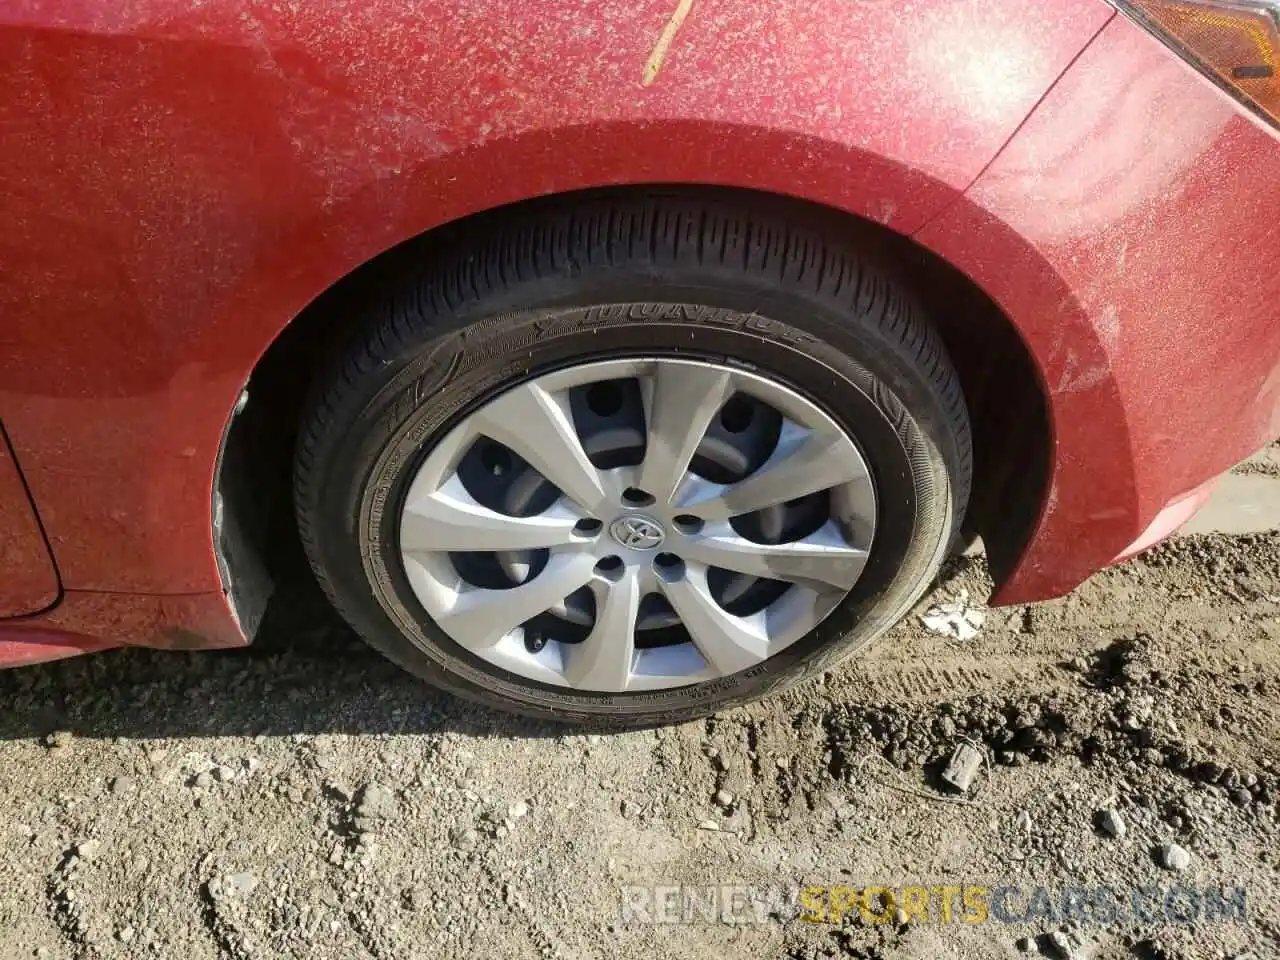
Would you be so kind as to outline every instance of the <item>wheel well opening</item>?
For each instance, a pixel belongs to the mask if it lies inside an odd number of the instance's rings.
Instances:
[[[308,393],[348,338],[358,335],[346,322],[356,304],[383,297],[414,269],[430,263],[437,251],[466,243],[505,219],[601,195],[669,194],[693,191],[766,208],[802,225],[871,237],[911,282],[944,342],[961,379],[973,426],[974,480],[965,527],[967,536],[981,535],[997,584],[1012,570],[1038,519],[1048,478],[1051,426],[1038,372],[1018,333],[1004,314],[973,282],[928,250],[876,223],[804,201],[743,190],[665,186],[618,188],[540,198],[489,211],[447,224],[400,244],[352,271],[323,293],[283,329],[252,371],[242,406],[233,417],[226,436],[215,485],[215,532],[223,577],[245,632],[253,639],[267,613],[268,597],[279,596],[291,610],[327,611],[327,603],[311,575],[296,529],[292,498],[293,450]]]
[[[941,258],[904,238],[895,236],[899,256],[917,285],[917,289],[961,379],[973,431],[974,477],[963,531],[968,540],[981,536],[991,574],[997,588],[1012,573],[1038,522],[1048,489],[1052,444],[1052,425],[1041,375],[1021,337],[1008,317],[975,283]]]

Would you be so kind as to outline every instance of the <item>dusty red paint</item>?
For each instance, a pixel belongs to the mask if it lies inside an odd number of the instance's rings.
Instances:
[[[1227,98],[1127,20],[1116,18],[1080,57],[998,158],[959,203],[916,236],[980,283],[1014,319],[1036,357],[1049,390],[1055,434],[1052,492],[1020,566],[996,598],[1019,603],[1065,592],[1122,553],[1166,507],[1280,434],[1280,177],[1280,142]]]
[[[1276,142],[1154,43],[1115,22],[1083,56],[1081,51],[1114,14],[1101,0],[1055,0],[1051,10],[1013,0],[946,0],[852,4],[842,0],[695,0],[655,73],[649,66],[677,0],[572,0],[260,5],[243,0],[36,1],[0,12],[1,154],[0,412],[35,498],[68,592],[217,595],[221,587],[211,541],[210,499],[216,449],[232,406],[253,364],[287,322],[330,283],[397,242],[460,216],[539,194],[630,182],[691,182],[755,188],[808,198],[916,235],[987,287],[1024,333],[1050,386],[1056,441],[1053,497],[1004,598],[1027,599],[1068,589],[1135,539],[1165,503],[1276,433],[1276,282],[1263,274],[1277,258]],[[1227,270],[1206,256],[1234,230],[1237,267]],[[1233,403],[1238,416],[1219,439],[1205,431]],[[1185,366],[1196,389],[1217,394],[1207,400],[1178,392]],[[1189,271],[1185,283],[1152,280],[1174,269]],[[224,604],[207,614],[235,632]],[[110,620],[87,633],[112,638]],[[192,633],[228,636],[202,622]]]
[[[52,605],[58,597],[58,578],[18,470],[4,435],[0,431],[0,617],[10,617],[37,612]],[[0,653],[0,664],[5,661]]]
[[[0,621],[0,666],[18,666],[123,646],[137,646],[176,650],[213,649],[243,646],[245,641],[223,593],[170,595],[121,594],[66,591],[57,606],[41,616]]]

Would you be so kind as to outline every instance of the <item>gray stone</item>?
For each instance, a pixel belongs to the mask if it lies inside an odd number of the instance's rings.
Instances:
[[[135,781],[131,777],[120,775],[113,778],[110,783],[110,790],[112,794],[119,795],[125,794],[132,791],[135,785]]]
[[[1127,833],[1127,826],[1121,814],[1117,809],[1109,807],[1102,810],[1100,816],[1100,825],[1105,832],[1116,839],[1123,839]]]
[[[1184,871],[1191,865],[1192,857],[1188,851],[1176,843],[1167,843],[1161,846],[1159,859],[1162,866],[1175,871]]]
[[[970,744],[964,743],[957,746],[941,775],[942,780],[961,792],[967,792],[972,784],[983,763],[983,753]]]
[[[358,817],[373,819],[383,819],[395,816],[398,812],[398,802],[393,792],[388,788],[376,782],[371,782],[362,789],[355,812]]]
[[[1062,960],[1082,960],[1084,954],[1080,948],[1080,944],[1065,931],[1054,931],[1048,934],[1046,941],[1049,948],[1048,955],[1056,957]]]
[[[100,844],[98,840],[89,839],[78,842],[75,847],[75,854],[82,860],[90,861],[94,859],[100,850]]]
[[[734,801],[734,795],[729,791],[721,789],[715,795],[715,799],[718,804],[723,807],[729,807]]]
[[[253,871],[245,871],[233,874],[223,874],[217,879],[216,892],[225,897],[244,897],[253,892],[259,884],[259,879]]]

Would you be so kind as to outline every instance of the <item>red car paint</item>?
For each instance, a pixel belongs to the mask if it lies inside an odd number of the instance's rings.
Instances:
[[[1017,603],[1063,593],[1166,521],[1161,510],[1280,432],[1280,210],[1278,138],[1099,0],[960,0],[851,4],[841,0],[696,0],[678,24],[676,0],[573,0],[264,5],[247,1],[34,0],[0,11],[0,215],[0,414],[61,575],[62,601],[45,615],[0,621],[0,664],[33,660],[14,650],[128,643],[186,647],[244,642],[224,596],[212,540],[211,491],[220,439],[252,366],[293,317],[336,280],[396,243],[461,216],[542,194],[615,184],[669,182],[746,187],[799,197],[877,221],[928,246],[975,280],[1006,310],[1032,351],[1046,386],[1055,438],[1050,489],[1038,528],[998,599]],[[33,559],[44,579],[0,567],[8,610],[36,610],[47,603],[49,558]]]
[[[1117,18],[1092,42],[960,203],[915,236],[983,286],[1013,319],[1036,357],[1049,392],[1056,444],[1051,487],[1033,542],[995,599],[1018,603],[1060,594],[1127,550],[1132,541],[1159,539],[1143,533],[1165,508],[1179,500],[1280,433],[1280,153],[1278,139],[1128,20]]]
[[[53,605],[58,598],[59,589],[57,575],[20,475],[4,435],[0,432],[0,617],[11,617],[38,612]]]

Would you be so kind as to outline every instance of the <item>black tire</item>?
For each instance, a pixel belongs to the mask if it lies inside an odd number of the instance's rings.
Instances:
[[[825,670],[893,625],[929,586],[962,519],[971,477],[970,427],[960,384],[941,344],[903,278],[877,255],[873,233],[793,223],[770,206],[657,188],[639,196],[576,198],[492,223],[483,235],[464,237],[427,259],[350,321],[362,334],[317,384],[299,432],[294,494],[301,537],[317,578],[338,610],[369,643],[406,669],[437,686],[484,704],[537,717],[641,726],[686,720],[769,694]],[[880,514],[870,560],[850,595],[812,633],[753,669],[692,687],[616,695],[571,692],[508,674],[465,651],[432,623],[405,582],[395,534],[399,500],[423,455],[459,418],[512,383],[589,356],[674,354],[722,360],[764,373],[815,401],[856,439],[876,482]]]

